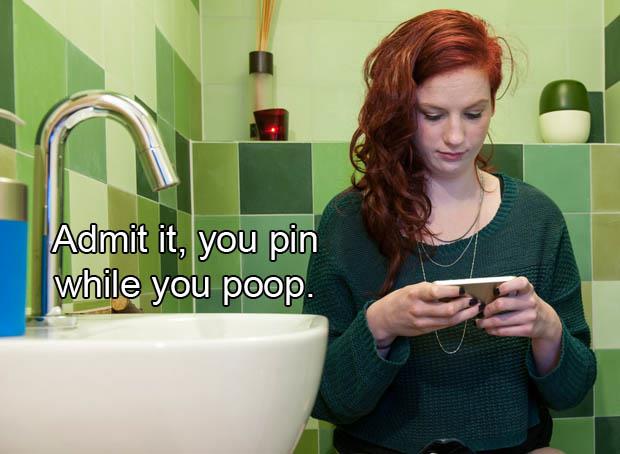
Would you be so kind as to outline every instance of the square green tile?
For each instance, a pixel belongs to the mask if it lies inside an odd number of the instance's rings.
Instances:
[[[0,177],[15,179],[16,177],[17,164],[16,161],[16,153],[14,149],[1,145],[0,146]]]
[[[514,44],[510,41],[514,59],[518,69],[522,71],[519,75],[519,89],[526,88],[536,88],[538,92],[534,109],[538,114],[538,98],[541,90],[549,81],[558,79],[558,74],[568,72],[568,58],[569,40],[564,28],[560,28],[550,21],[550,17],[538,10],[536,15],[532,15],[525,5],[510,1],[511,8],[518,10],[518,18],[514,16],[515,12],[510,12],[510,20],[506,29],[518,41]],[[558,14],[558,4],[554,2],[547,2],[544,7],[548,11]],[[523,91],[518,91],[519,95],[523,95]],[[562,13],[564,13],[564,5],[562,5]],[[513,121],[518,121],[513,116]],[[506,98],[501,100],[507,102]],[[544,46],[539,45],[544,42]]]
[[[199,215],[208,215],[212,214],[225,215],[238,215],[240,211],[239,202],[239,160],[237,144],[233,143],[192,143],[194,197],[194,214]]]
[[[586,25],[591,26],[598,26],[600,27],[604,20],[604,7],[595,6],[580,0],[566,0],[567,11],[567,23],[569,27],[573,27]],[[607,0],[603,2],[604,4]]]
[[[162,279],[169,275],[173,280],[178,274],[178,255],[171,252],[165,252],[160,254],[161,258],[161,267]],[[177,211],[163,205],[160,205],[160,223],[166,226],[173,225],[176,231],[177,219]],[[165,296],[162,305],[162,312],[178,312],[178,299],[175,297],[168,291]]]
[[[593,281],[581,281],[582,304],[583,303],[584,314],[587,323],[590,328],[591,332],[593,332],[594,325],[593,325],[592,302],[592,291]],[[591,337],[594,338],[594,335]]]
[[[620,16],[618,16],[610,23],[605,28],[605,89],[610,87],[620,80]]]
[[[133,14],[128,14],[126,2],[122,0],[102,0],[103,18],[104,52],[106,75],[106,88],[130,96],[134,96],[134,60],[133,56],[134,50],[133,41],[135,29]]]
[[[594,403],[594,393],[592,388],[580,403],[574,407],[567,410],[561,411],[557,411],[550,409],[550,413],[553,418],[568,418],[591,417],[594,415],[594,411],[593,407]]]
[[[23,151],[32,153],[34,149],[35,138],[38,127],[44,116],[52,106],[65,97],[67,89],[66,60],[66,42],[63,36],[37,14],[21,0],[14,0],[14,30],[15,80],[17,81],[15,93],[16,112],[27,124],[17,129],[17,148]]]
[[[588,92],[589,104],[591,116],[591,125],[590,134],[587,141],[589,143],[605,143],[604,119],[603,92]]]
[[[67,42],[67,64],[68,74],[67,72],[68,93],[72,94],[79,91],[93,89],[105,89],[105,74],[103,68],[100,66],[87,55],[70,42]]]
[[[131,232],[130,224],[137,224],[138,217],[137,210],[137,199],[135,194],[130,194],[120,190],[112,186],[108,186],[108,208],[109,228],[112,230]],[[119,269],[121,277],[131,275],[139,277],[139,254],[123,253],[120,249],[121,245],[118,241],[119,252],[115,254],[110,252],[110,267]]]
[[[203,47],[202,52],[205,68],[209,68],[202,77],[206,84],[227,84],[232,83],[234,79],[242,77],[246,79],[249,67],[248,56],[249,51],[254,50],[256,46],[256,17],[211,17],[207,16],[202,18],[201,24],[203,32]],[[245,4],[246,16],[249,10],[254,15],[255,5],[250,6]],[[247,87],[244,81],[243,87]],[[247,113],[249,113],[249,103]],[[239,119],[245,120],[245,117]]]
[[[190,139],[195,140],[202,140],[202,89],[200,81],[190,73],[189,117],[190,123]]]
[[[593,312],[594,322],[594,346],[598,349],[620,349],[620,337],[618,333],[618,326],[620,326],[620,305],[618,301],[618,296],[620,289],[620,281],[594,281],[592,287]]]
[[[225,84],[207,84],[203,85],[204,95],[203,103],[205,107],[203,120],[205,133],[205,140],[215,141],[248,140],[250,136],[249,123],[250,125],[249,95],[245,86],[238,83],[229,83]]]
[[[135,168],[136,172],[136,193],[141,196],[149,199],[155,202],[159,202],[159,192],[154,191],[151,186],[148,180],[144,166],[139,156],[140,150],[136,150],[138,157]]]
[[[202,62],[201,29],[201,18],[199,13],[189,8],[182,9],[185,14],[183,18],[184,23],[180,25],[182,29],[187,35],[187,46],[185,51],[181,50],[181,54],[194,76],[199,79],[202,77],[202,70],[201,66]],[[184,27],[186,23],[188,27]]]
[[[620,251],[620,237],[617,235],[620,230],[620,214],[592,214],[593,274],[593,280],[598,281],[607,281],[620,280],[620,260],[618,260],[618,251]]]
[[[177,205],[178,209],[190,214],[192,205],[191,200],[192,178],[191,174],[189,141],[186,138],[177,132],[175,138],[176,160],[176,169],[179,180],[179,184],[177,187]]]
[[[138,102],[147,112],[153,120],[157,123],[158,117],[158,116],[154,109],[155,107],[150,105],[147,102],[136,95],[134,95],[134,100]]]
[[[160,255],[158,251],[158,238],[160,215],[158,204],[148,199],[138,196],[138,222],[145,225],[146,229],[149,233],[146,242],[149,250],[148,254],[139,254],[139,264],[140,278],[142,286],[142,293],[140,297],[140,307],[146,312],[161,312],[161,306],[156,308],[149,303],[155,298],[154,290],[150,278],[151,275],[161,277],[161,262]]]
[[[174,124],[177,131],[187,138],[190,138],[190,96],[191,90],[190,71],[177,52],[173,51],[174,73],[173,77],[174,81],[174,105],[175,115]]]
[[[567,72],[561,77],[567,79],[580,80],[588,90],[601,92],[604,90],[605,78],[603,65],[604,57],[604,47],[603,43],[604,35],[604,30],[600,22],[589,25],[585,22],[580,23],[582,24],[566,28],[567,56]],[[591,10],[596,10],[601,8],[588,8]],[[581,0],[574,0],[582,3]]]
[[[200,0],[191,0],[191,1],[193,5],[196,10],[196,11],[200,12]]]
[[[179,276],[190,277],[193,273],[192,229],[192,216],[189,214],[182,211],[177,211],[177,230],[178,234],[177,241],[178,248],[185,247],[185,256],[182,260],[180,256],[177,259],[177,271]],[[187,297],[179,299],[179,313],[194,313],[194,300],[191,295]]]
[[[614,126],[620,124],[620,83],[616,83],[605,91],[605,118],[606,126],[605,130],[606,134],[606,143],[620,143],[620,128]]]
[[[192,216],[182,211],[177,211],[177,244],[179,248],[185,248],[185,256],[182,260],[180,255],[177,258],[177,275],[182,276],[189,277],[194,274],[193,269],[192,232]],[[194,313],[194,298],[190,295],[184,298],[179,298],[179,312],[186,313]]]
[[[210,275],[211,279],[211,289],[222,288],[222,276],[227,275],[241,276],[241,254],[238,250],[228,253],[219,252],[216,248],[213,249],[208,259],[202,262],[198,259],[204,255],[204,249],[198,235],[198,231],[203,232],[207,240],[211,233],[215,231],[221,232],[228,231],[236,235],[240,228],[240,220],[238,216],[195,216],[195,225],[196,233],[194,237],[195,247],[195,269],[198,276]],[[244,232],[245,242],[244,244],[249,245],[250,241],[250,231]],[[223,244],[228,247],[230,243],[222,237]]]
[[[309,417],[307,421],[305,426],[305,430],[318,430],[319,427],[318,420],[312,417]]]
[[[133,57],[133,70],[134,88],[135,94],[145,101],[156,110],[157,106],[157,74],[156,41],[154,11],[154,5],[152,0],[137,0],[133,2],[134,13],[132,17],[134,29],[133,42],[134,46]]]
[[[172,48],[169,43],[157,28],[156,30],[156,58],[157,80],[157,109],[158,115],[162,117],[173,126],[175,121],[174,110],[175,105],[174,96],[174,74],[173,69],[174,65],[173,52]]]
[[[554,420],[553,425],[553,435],[550,444],[551,447],[562,450],[565,454],[594,454],[594,430],[592,418],[577,418],[573,419],[568,419]]]
[[[106,158],[106,140],[105,119],[99,118],[92,118],[78,125],[68,136],[66,147],[66,166],[70,169],[105,183],[107,179]],[[67,46],[67,73],[68,93],[73,94],[80,91],[105,88],[105,75],[103,69],[100,67],[85,54],[68,41]]]
[[[196,299],[196,313],[242,313],[241,298],[229,299],[229,306],[223,306],[223,289],[211,288],[210,298],[202,299]]]
[[[318,451],[318,430],[304,430],[294,450],[294,454],[316,454]]]
[[[329,201],[336,195],[351,185],[351,179],[354,169],[349,158],[349,143],[313,143],[311,147],[312,151],[312,177],[313,199],[313,212],[318,214],[322,212]]]
[[[489,164],[493,165],[497,171],[521,180],[523,179],[523,144],[483,144],[482,154],[490,159]]]
[[[13,1],[4,1],[0,3],[0,42],[3,43],[0,47],[0,82],[0,108],[14,112],[15,110],[15,94],[13,42],[14,35],[13,30]],[[4,120],[0,122],[0,143],[8,146],[14,148],[16,144],[15,131],[16,126],[12,122]]]
[[[256,229],[258,238],[257,245],[257,254],[245,254],[241,256],[243,278],[253,275],[259,276],[263,279],[271,275],[276,275],[282,277],[286,275],[296,275],[305,279],[308,262],[311,254],[309,238],[307,242],[307,248],[305,253],[286,253],[279,255],[275,262],[269,261],[269,232],[279,230],[287,232],[291,231],[290,225],[295,223],[297,232],[313,229],[313,215],[283,215],[263,216],[241,215],[241,230],[248,232]],[[253,299],[243,296],[243,312],[301,313],[303,297],[292,300],[292,305],[287,308],[284,304],[284,297],[273,299],[264,296]]]
[[[317,231],[321,221],[322,215],[320,214],[316,214],[314,217],[314,230]]]
[[[563,212],[590,212],[590,184],[589,145],[524,145],[524,180],[541,190],[555,201]]]
[[[304,143],[279,143],[272,142],[268,143],[239,143],[240,193],[241,214],[299,214],[312,213],[312,191],[311,148],[310,144]]]
[[[91,179],[73,171],[67,171],[70,188],[69,197],[69,207],[70,227],[74,235],[80,234],[79,232],[90,228],[91,223],[95,223],[98,229],[109,229],[108,189],[106,185],[96,180]],[[83,254],[79,253],[71,256],[71,272],[74,277],[81,275],[84,269],[88,268],[92,274],[102,276],[104,269],[109,267],[109,254]],[[89,300],[98,299],[91,293]],[[81,297],[77,299],[86,299]]]
[[[59,11],[63,14],[66,25],[60,27],[50,20],[51,13],[41,11],[41,15],[59,30],[67,39],[78,47],[101,66],[106,65],[104,53],[104,40],[106,45],[113,38],[108,36],[109,28],[104,28],[104,23],[111,25],[109,19],[111,18],[105,16],[104,6],[110,5],[111,1],[115,1],[117,6],[119,0],[91,0],[87,2],[80,0],[56,0],[52,2]],[[83,20],[88,16],[90,20]]]
[[[608,24],[616,18],[620,13],[620,0],[606,0],[603,2],[604,6],[604,25]]]
[[[592,145],[592,211],[620,211],[620,187],[617,183],[617,178],[620,173],[620,146],[606,145]]]
[[[620,393],[618,393],[618,385],[620,382],[620,350],[614,349],[609,350],[601,349],[596,350],[598,370],[595,386],[595,416],[620,416]]]
[[[590,228],[591,218],[591,214],[574,214],[568,213],[564,215],[566,221],[573,250],[575,256],[579,271],[582,280],[590,281],[592,279],[591,262],[591,233]]]
[[[136,167],[142,165],[136,162],[138,159],[135,148],[135,144],[128,131],[121,124],[114,121],[106,121],[106,157],[107,161],[106,166],[109,170],[107,173],[107,183],[116,187],[128,193],[137,194],[137,172]]]
[[[350,139],[351,134],[358,126],[357,118],[363,103],[364,90],[361,84],[351,84],[360,76],[363,57],[359,60],[359,66],[346,76],[347,80],[343,80],[339,76],[337,82],[328,82],[324,85],[320,85],[315,81],[311,90],[312,128],[310,132],[306,125],[298,125],[297,129],[300,138],[309,137],[314,140],[331,141],[345,141]],[[322,57],[318,57],[315,65],[318,72],[312,76],[319,76],[319,73],[325,73],[325,68],[318,70]],[[329,75],[341,73],[338,69],[334,72]],[[355,28],[358,24],[351,23]]]
[[[182,211],[177,211],[177,229],[178,235],[177,239],[179,248],[184,247],[186,252],[184,258],[178,257],[178,265],[177,267],[179,275],[188,276],[193,275],[193,257],[194,257],[192,241],[193,241],[192,234],[192,216],[189,214]]]
[[[176,143],[175,132],[171,125],[167,121],[160,117],[157,120],[158,129],[160,133],[169,158],[174,168],[176,169]],[[171,208],[176,209],[177,207],[177,187],[173,187],[159,192],[159,202]]]
[[[328,422],[327,421],[319,420],[319,454],[337,454],[333,445],[333,433],[335,426]]]
[[[179,300],[178,311],[180,313],[194,313],[194,303],[193,298],[190,297],[182,299]]]
[[[105,300],[93,300],[79,301],[75,300],[73,306],[73,311],[71,312],[86,311],[96,309],[110,308],[110,302]],[[67,305],[63,302],[63,306]]]
[[[302,85],[298,82],[289,83],[281,82],[280,71],[277,76],[277,88],[278,104],[285,106],[289,113],[289,124],[288,139],[291,141],[314,141],[316,144],[317,138],[313,136],[314,113],[312,109],[307,107],[313,105],[314,101],[313,97],[312,82],[309,81]],[[295,54],[297,58],[303,59],[305,54],[297,55],[301,51],[292,44],[289,50],[290,54]],[[298,72],[307,76],[307,72],[302,67],[293,69],[289,66],[290,71]],[[249,137],[249,133],[244,130],[245,136]],[[279,58],[284,57],[278,53]],[[204,115],[209,114],[208,109]],[[303,36],[298,37],[303,40]]]
[[[620,452],[620,417],[602,417],[600,418],[595,418],[595,434],[596,454],[616,453]]]

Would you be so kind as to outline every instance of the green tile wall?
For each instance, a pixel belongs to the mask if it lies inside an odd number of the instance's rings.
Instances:
[[[605,14],[605,39],[604,43],[605,55],[605,90],[604,94],[605,112],[606,141],[612,143],[620,143],[620,83],[618,83],[620,76],[620,3],[616,0],[605,0],[604,4]]]
[[[620,60],[617,55],[618,47],[620,43],[620,15],[605,27],[605,41],[606,45],[605,50],[605,89],[610,87],[620,80]]]
[[[509,42],[518,65],[517,83],[498,103],[491,134],[497,143],[536,143],[542,141],[538,129],[538,102],[541,90],[550,81],[567,78],[581,80],[589,91],[601,93],[605,90],[604,47],[604,15],[603,0],[588,2],[581,0],[552,0],[541,2],[534,0],[509,0],[498,2],[479,0],[460,2],[445,0],[422,1],[392,0],[386,3],[352,0],[317,0],[310,2],[292,0],[279,3],[270,45],[274,55],[275,102],[290,111],[290,139],[298,141],[348,141],[353,133],[363,97],[362,67],[365,58],[381,39],[402,22],[422,12],[437,8],[459,8],[483,17]],[[249,136],[248,120],[249,114],[248,52],[256,49],[255,28],[256,9],[252,0],[237,0],[233,2],[206,1],[201,11],[204,100],[204,129],[207,140],[247,140]]]
[[[78,125],[68,137],[65,158],[66,173],[65,218],[74,230],[85,228],[93,221],[103,227],[127,228],[128,222],[144,222],[156,210],[155,229],[161,212],[174,217],[176,225],[182,218],[187,241],[187,226],[191,226],[190,140],[200,140],[202,121],[200,55],[189,44],[199,42],[199,8],[190,0],[177,1],[171,9],[166,1],[135,0],[130,8],[120,0],[73,2],[71,8],[35,0],[5,0],[0,4],[0,29],[3,45],[0,53],[0,107],[14,111],[28,123],[16,129],[8,122],[0,121],[0,163],[4,174],[16,176],[32,185],[32,158],[36,131],[45,114],[54,104],[70,94],[87,89],[106,89],[119,92],[140,102],[157,122],[168,153],[181,179],[180,187],[159,193],[152,192],[136,153],[133,141],[123,127],[112,121],[94,119]],[[86,266],[98,272],[109,266],[117,267],[126,273],[161,275],[162,271],[177,271],[176,259],[114,255],[92,256],[63,254],[65,271],[77,275]],[[106,304],[91,299],[88,303],[67,300],[67,310]],[[175,301],[164,306],[167,310],[189,310]],[[143,198],[149,198],[154,204],[145,209]],[[29,300],[28,308],[38,310]],[[184,210],[184,216],[179,216],[177,210]],[[88,21],[82,20],[85,15],[92,18]]]
[[[561,208],[566,220],[582,282],[582,294],[585,316],[592,329],[593,345],[599,359],[599,382],[577,407],[561,412],[552,412],[555,423],[552,445],[569,454],[616,452],[620,447],[612,432],[619,427],[620,413],[617,390],[620,375],[620,337],[616,328],[620,322],[616,296],[620,290],[620,270],[617,259],[620,249],[617,232],[620,225],[620,189],[616,183],[620,168],[620,146],[600,144],[573,145],[499,143],[485,146],[484,155],[493,154],[491,162],[498,170],[535,186],[543,191]],[[206,232],[227,230],[248,232],[253,229],[259,233],[259,255],[215,254],[206,262],[195,261],[196,274],[213,276],[215,282],[220,282],[223,274],[234,274],[244,276],[295,273],[305,275],[308,255],[291,255],[271,264],[260,246],[267,240],[267,230],[285,229],[294,221],[298,229],[316,227],[323,209],[329,199],[348,185],[352,170],[348,157],[348,142],[285,143],[209,142],[193,144],[194,227]],[[280,300],[239,298],[227,308],[222,307],[222,289],[216,287],[208,300],[196,301],[196,312],[299,312],[299,302],[286,309]],[[295,453],[330,453],[333,449],[331,441],[333,426],[320,420],[317,431],[311,419]],[[295,209],[291,208],[287,195],[295,194]],[[295,185],[286,175],[297,174]],[[311,157],[310,165],[304,157],[308,152]]]
[[[0,2],[0,40],[3,44],[0,48],[0,78],[3,82],[0,86],[0,108],[14,112],[15,110],[14,82],[13,61],[14,57],[13,52],[13,4],[9,1]],[[9,146],[15,147],[15,126],[12,122],[0,121],[0,142]]]

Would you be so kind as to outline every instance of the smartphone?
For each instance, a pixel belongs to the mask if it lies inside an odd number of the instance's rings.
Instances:
[[[466,293],[476,298],[487,305],[496,298],[494,292],[495,288],[499,287],[502,283],[517,278],[514,276],[500,276],[498,277],[490,277],[466,279],[446,280],[440,280],[432,282],[439,285],[460,286],[464,287]],[[455,299],[456,298],[442,298],[438,301],[445,302]]]

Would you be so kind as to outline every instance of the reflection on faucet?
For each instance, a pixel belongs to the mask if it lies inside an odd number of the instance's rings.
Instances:
[[[32,302],[41,301],[40,315],[59,313],[60,300],[53,282],[53,276],[61,273],[61,254],[51,254],[49,251],[62,220],[64,159],[64,149],[67,138],[72,129],[80,123],[91,118],[102,117],[114,119],[123,125],[133,137],[141,163],[153,190],[157,191],[177,185],[179,180],[169,159],[154,121],[142,106],[128,97],[104,91],[84,91],[76,94],[54,106],[41,123],[37,135],[35,151],[34,204],[35,208],[43,206],[43,213],[35,213],[33,227]],[[43,238],[42,251],[39,245],[39,238]],[[38,315],[35,306],[32,313]],[[39,286],[35,282],[41,282],[40,293]]]

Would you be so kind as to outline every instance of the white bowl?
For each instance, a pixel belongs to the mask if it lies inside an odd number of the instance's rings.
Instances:
[[[191,314],[187,315],[103,315],[80,317],[78,327],[74,330],[28,328],[26,337],[0,338],[0,453],[61,453],[160,453],[171,454],[192,453],[291,453],[301,435],[315,400],[321,377],[327,342],[327,319],[321,316],[264,314]]]
[[[587,142],[590,132],[591,116],[589,112],[578,110],[560,110],[541,114],[539,117],[539,122],[542,139],[546,143],[583,143]]]

